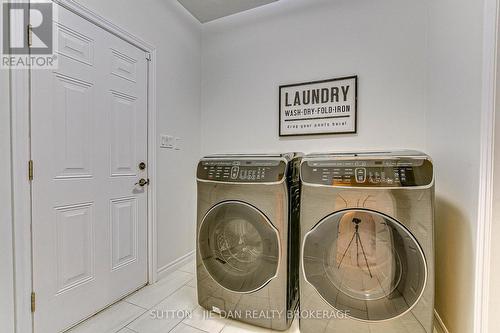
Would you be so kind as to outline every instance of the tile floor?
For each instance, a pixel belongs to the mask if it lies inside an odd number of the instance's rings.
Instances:
[[[151,286],[147,286],[72,329],[69,333],[200,333],[268,333],[272,330],[256,327],[232,320],[211,316],[207,318],[205,310],[198,306],[196,294],[195,263],[191,261]],[[295,320],[291,328],[285,333],[299,333],[298,320]],[[159,318],[152,318],[151,313],[157,313]],[[161,317],[162,314],[173,313],[177,314]],[[191,313],[189,317],[182,314]]]

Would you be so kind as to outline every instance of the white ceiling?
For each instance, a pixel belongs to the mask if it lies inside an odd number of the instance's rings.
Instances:
[[[227,16],[261,6],[280,0],[178,0],[188,11],[202,23],[208,22],[222,17]]]

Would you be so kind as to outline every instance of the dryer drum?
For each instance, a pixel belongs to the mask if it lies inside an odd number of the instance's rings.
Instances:
[[[203,264],[213,279],[223,287],[231,291],[244,293],[258,290],[267,284],[276,274],[278,268],[279,254],[279,241],[277,231],[267,218],[256,208],[248,204],[236,201],[227,201],[219,204],[212,208],[203,219],[199,233],[199,249]]]
[[[331,306],[338,310],[346,311],[350,317],[368,321],[380,321],[395,318],[409,311],[418,302],[425,288],[427,273],[426,261],[420,246],[410,232],[394,219],[375,211],[353,209],[337,212],[323,219],[306,235],[303,246],[303,266],[305,278]]]

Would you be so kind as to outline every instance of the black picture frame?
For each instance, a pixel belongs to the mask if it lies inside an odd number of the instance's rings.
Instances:
[[[352,76],[347,76],[330,79],[297,83],[293,84],[280,85],[278,93],[279,93],[279,102],[278,109],[279,117],[278,121],[279,131],[279,137],[286,137],[309,136],[334,135],[351,134],[357,134],[358,126],[358,75],[350,75]],[[303,86],[314,84],[318,84],[338,81],[347,80],[349,79],[354,79],[355,83],[354,109],[354,130],[352,131],[333,132],[315,133],[286,134],[282,134],[282,128],[281,124],[282,112],[281,108],[282,104],[282,89],[285,88]]]

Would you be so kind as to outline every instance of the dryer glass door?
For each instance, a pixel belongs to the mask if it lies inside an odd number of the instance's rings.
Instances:
[[[200,226],[198,239],[201,258],[204,265],[213,279],[223,287],[234,292],[248,293],[260,289],[276,276],[279,260],[279,243],[278,232],[265,215],[256,208],[248,204],[237,201],[227,201],[213,207],[204,218]]]
[[[338,310],[345,311],[351,317],[368,321],[380,321],[397,317],[409,311],[420,299],[426,284],[427,270],[425,258],[421,247],[409,231],[397,221],[377,212],[365,210],[347,210],[332,214],[321,221],[305,236],[303,247],[303,268],[306,279],[331,306]]]

